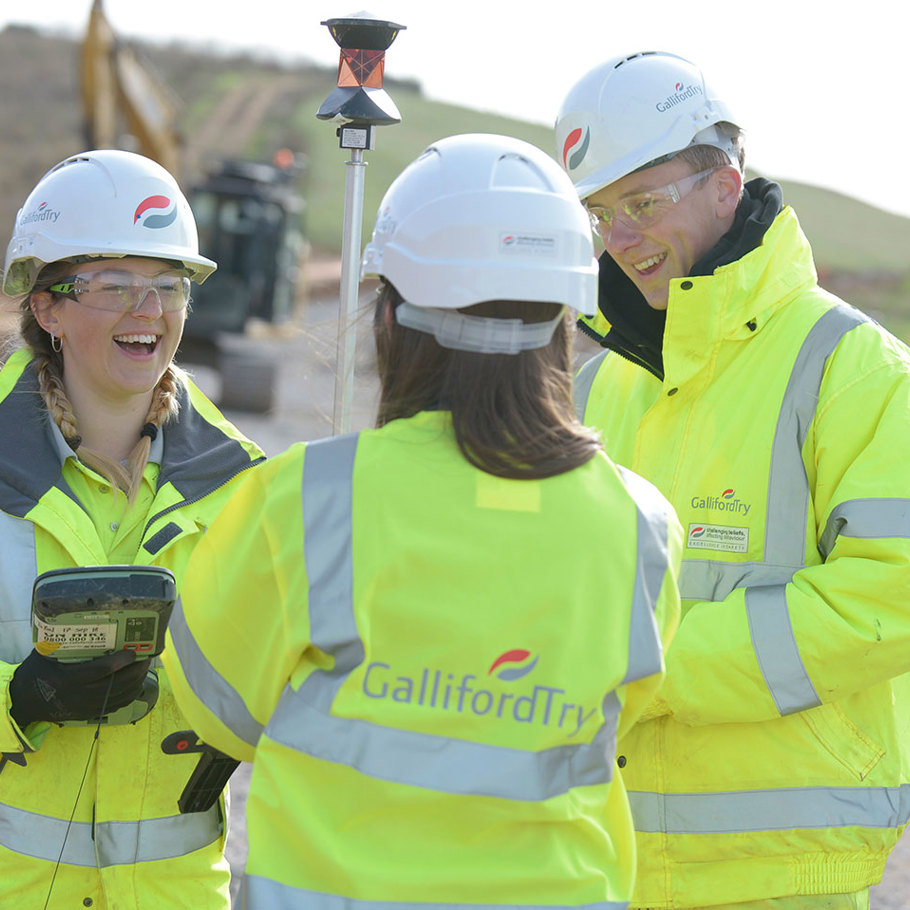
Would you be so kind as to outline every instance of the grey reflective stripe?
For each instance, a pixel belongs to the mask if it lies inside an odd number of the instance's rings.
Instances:
[[[109,866],[176,858],[203,848],[215,842],[223,834],[218,805],[205,812],[127,822],[107,822],[101,823],[75,822],[68,826],[68,821],[0,804],[0,845],[11,851],[55,863],[65,840],[65,847],[61,860],[62,864],[99,868]]]
[[[727,792],[662,794],[632,790],[628,793],[636,830],[643,833],[707,834],[852,827],[882,829],[899,827],[910,821],[910,784],[891,788],[857,787],[853,788],[819,787]]]
[[[797,570],[805,565],[807,520],[811,507],[811,493],[802,456],[802,448],[815,416],[821,383],[827,359],[846,333],[867,320],[863,314],[845,305],[837,305],[823,314],[808,333],[797,355],[784,396],[773,441],[769,478],[763,560],[766,564]],[[821,704],[805,669],[790,622],[785,585],[747,588],[745,603],[754,651],[770,693],[782,716]]]
[[[331,709],[339,688],[364,658],[364,648],[358,632],[353,603],[352,482],[358,437],[354,434],[308,444],[304,458],[302,489],[305,558],[309,587],[309,610],[312,644],[335,658],[332,670],[315,670],[296,691],[287,686],[265,732],[275,742],[320,759],[343,764],[373,777],[444,792],[536,801],[561,795],[573,787],[606,783],[611,780],[620,700],[611,691],[602,703],[603,723],[591,742],[560,746],[538,752],[496,746],[388,727],[373,722],[335,716]],[[639,522],[644,545],[636,588],[635,627],[630,650],[630,672],[649,674],[660,670],[660,647],[652,614],[667,563],[665,518],[663,536],[657,531],[658,520],[645,508],[645,519]],[[554,691],[540,686],[542,702]],[[647,498],[640,494],[644,503],[657,500],[653,491]]]
[[[754,586],[784,584],[790,581],[794,573],[792,569],[752,562],[733,563],[701,559],[684,559],[681,566],[679,586],[681,599],[685,600],[708,601],[723,601],[734,589]]]
[[[603,351],[590,359],[581,367],[574,378],[573,387],[573,399],[578,420],[584,423],[585,419],[585,412],[590,392],[600,366],[609,351]]]
[[[194,693],[238,738],[255,747],[264,727],[250,713],[241,696],[210,663],[187,626],[181,600],[179,596],[168,626],[175,652],[188,684]]]
[[[830,514],[819,544],[819,552],[825,560],[834,547],[838,536],[857,538],[910,538],[910,500],[894,498],[852,500],[840,503]]]
[[[790,373],[774,433],[770,463],[762,563],[730,563],[693,559],[684,560],[680,583],[681,595],[686,599],[723,600],[734,588],[746,587],[746,610],[754,650],[769,691],[782,714],[802,710],[820,703],[803,664],[790,621],[786,598],[786,586],[795,572],[806,565],[806,534],[812,496],[801,452],[815,416],[819,392],[827,360],[845,334],[868,319],[862,313],[844,304],[839,304],[824,313],[807,333]]]
[[[371,777],[450,794],[496,797],[518,801],[541,801],[561,795],[575,787],[608,783],[611,778],[619,704],[614,692],[605,700],[604,709],[608,714],[591,743],[559,746],[535,752],[456,739],[387,727],[366,721],[336,717],[313,709],[287,689],[267,729],[267,737],[283,745],[322,760],[343,764]]]
[[[810,490],[802,458],[802,448],[814,418],[822,379],[827,359],[846,333],[867,320],[863,314],[844,304],[839,304],[823,314],[808,333],[796,358],[784,396],[773,441],[769,479],[763,559],[767,563],[779,566],[803,567],[805,563],[807,518],[810,508]]]
[[[785,585],[748,587],[745,591],[745,605],[754,651],[766,684],[781,716],[820,706],[821,701],[811,682],[800,655],[793,631],[788,609]]]
[[[349,434],[306,444],[304,460],[302,490],[305,564],[309,588],[310,637],[312,644],[334,657],[333,670],[314,672],[301,687],[308,703],[328,715],[336,693],[351,671],[361,664],[364,658],[364,650],[355,619],[353,597],[352,506],[352,480],[359,434]]]
[[[30,617],[32,588],[37,574],[37,563],[35,537],[35,527],[32,522],[0,512],[0,659],[8,663],[19,663],[32,651],[32,638]]]
[[[580,904],[548,905],[485,903],[456,903],[364,900],[301,889],[260,876],[245,875],[242,882],[240,898],[240,910],[345,910],[478,910],[482,907],[492,910],[627,910],[628,901],[608,901]]]
[[[620,466],[619,471],[628,490],[636,503],[637,515],[637,560],[630,625],[629,657],[628,668],[623,684],[661,672],[661,644],[655,616],[656,607],[669,566],[667,512],[667,503],[663,496],[645,479]]]

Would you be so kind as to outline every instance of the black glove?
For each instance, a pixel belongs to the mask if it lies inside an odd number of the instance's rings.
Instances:
[[[64,663],[44,656],[33,650],[17,668],[9,685],[12,717],[21,729],[36,721],[62,722],[76,720],[93,720],[131,703],[141,695],[150,659],[137,660],[134,652],[122,650],[83,662]]]

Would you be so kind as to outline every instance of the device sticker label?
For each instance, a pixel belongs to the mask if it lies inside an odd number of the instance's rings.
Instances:
[[[46,656],[68,650],[97,650],[101,651],[112,650],[116,647],[117,623],[57,624],[46,623],[36,617],[35,624],[37,632],[35,647],[39,653]]]

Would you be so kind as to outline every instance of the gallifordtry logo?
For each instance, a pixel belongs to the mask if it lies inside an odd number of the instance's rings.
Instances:
[[[494,660],[484,678],[468,672],[459,674],[427,667],[416,673],[400,673],[387,663],[375,661],[368,664],[363,678],[362,691],[369,698],[380,700],[389,699],[404,706],[429,708],[510,722],[535,724],[565,728],[570,738],[575,736],[598,711],[569,700],[565,689],[551,685],[531,684],[527,681],[520,685],[510,685],[527,678],[537,666],[538,658],[525,649],[514,649],[505,652]]]
[[[696,95],[702,95],[703,91],[702,87],[694,84],[685,86],[681,82],[677,82],[672,93],[666,98],[656,103],[656,109],[660,112],[666,112],[686,100]]]
[[[749,514],[752,506],[737,498],[735,492],[732,488],[728,488],[718,496],[693,496],[690,502],[691,508],[721,511],[745,516]]]
[[[47,202],[42,202],[35,210],[23,215],[20,221],[21,225],[42,221],[47,221],[56,222],[60,215],[60,211],[49,208]]]

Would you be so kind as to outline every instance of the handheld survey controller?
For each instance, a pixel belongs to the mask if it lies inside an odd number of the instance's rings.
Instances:
[[[116,565],[59,569],[43,573],[35,580],[32,597],[32,637],[35,650],[46,657],[65,662],[85,661],[118,650],[132,650],[141,658],[158,656],[164,648],[166,628],[176,599],[176,582],[170,570],[160,567],[136,565]],[[100,722],[108,725],[133,723],[145,716],[153,707],[158,697],[157,675],[151,669],[146,677],[142,694],[136,701],[103,717]],[[95,725],[100,721],[96,718],[89,720],[64,721],[65,725]]]

